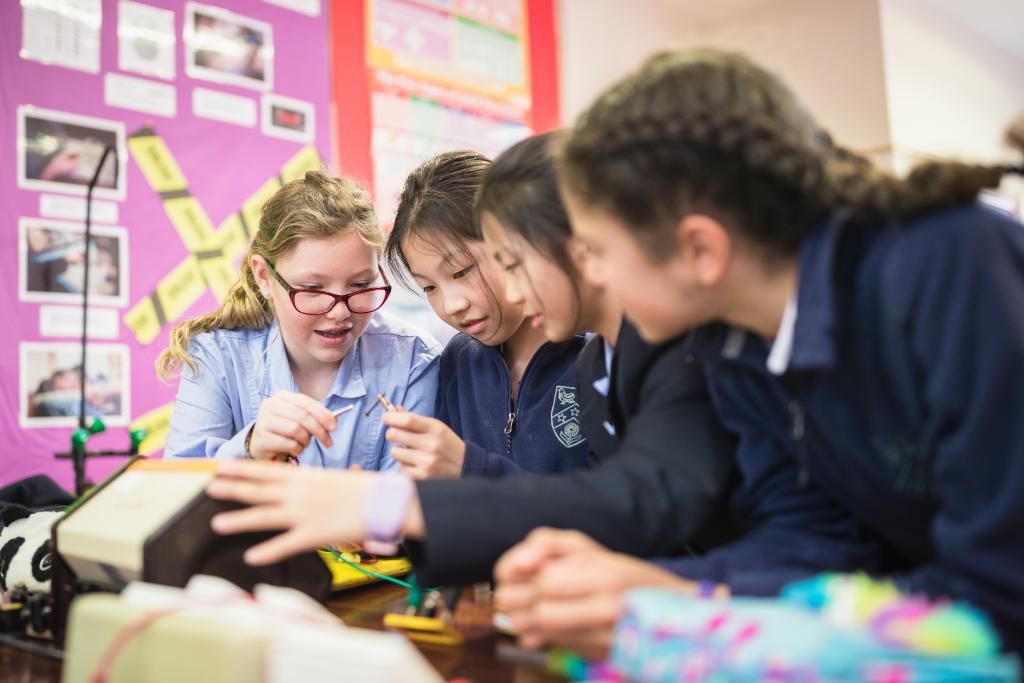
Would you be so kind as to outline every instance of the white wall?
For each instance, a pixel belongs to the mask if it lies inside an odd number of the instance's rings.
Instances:
[[[823,126],[841,143],[861,150],[874,149],[889,144],[889,125],[887,113],[878,0],[776,0],[714,25],[692,31],[686,38],[689,44],[705,44],[742,51],[779,75],[797,94]]]
[[[695,0],[641,0],[635,3],[618,0],[562,0],[560,5],[563,119],[567,124],[603,89],[636,66],[652,52],[675,47],[706,45],[741,50],[780,74],[838,139],[860,149],[888,145],[888,134],[878,6],[878,0],[718,0],[712,3]]]
[[[658,49],[706,44],[743,51],[781,76],[837,140],[901,170],[919,156],[953,156],[977,161],[1018,160],[1002,143],[1003,132],[1013,116],[1024,113],[1024,0],[855,0],[560,0],[563,121],[568,124],[601,91]],[[1004,190],[1019,197],[1024,216],[1024,181],[1004,185]]]
[[[560,51],[562,119],[568,125],[602,91],[639,64],[652,52],[680,45],[686,27],[671,19],[668,2],[625,2],[621,0],[560,0],[559,7]]]
[[[882,29],[886,71],[886,89],[893,145],[898,155],[903,157],[921,154],[962,157],[983,161],[1014,159],[1002,143],[1003,132],[1013,117],[1024,113],[1024,59],[1002,49],[945,13],[941,7],[934,7],[916,0],[882,0]],[[1024,45],[1024,26],[1019,26],[1020,40]]]

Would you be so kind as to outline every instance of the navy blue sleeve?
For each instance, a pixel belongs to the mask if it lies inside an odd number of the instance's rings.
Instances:
[[[538,477],[512,477],[500,481],[477,479],[419,481],[417,485],[427,533],[425,543],[408,545],[419,579],[430,584],[465,583],[491,579],[491,568],[499,556],[537,526],[578,529],[615,551],[648,557],[680,553],[695,545],[716,546],[732,535],[731,516],[722,509],[732,482],[734,441],[714,417],[702,371],[683,360],[685,348],[665,355],[644,375],[635,414],[630,418],[621,449],[592,469]]]
[[[736,434],[739,440],[736,453],[741,482],[733,498],[733,506],[738,522],[746,529],[740,538],[703,556],[666,561],[661,564],[688,578],[726,583],[736,595],[773,595],[789,581],[825,571],[873,570],[878,560],[878,547],[873,538],[853,516],[827,496],[801,468],[797,458],[795,441],[781,436],[786,433],[788,407],[781,401],[766,405],[760,397],[778,395],[772,388],[758,385],[774,381],[751,372],[723,367],[709,372],[709,387],[715,407],[725,427]]]
[[[911,352],[920,364],[921,393],[928,415],[923,438],[934,445],[930,476],[939,507],[930,528],[937,559],[898,579],[904,587],[927,594],[968,600],[989,613],[1012,649],[1024,650],[1024,233],[1018,223],[1000,219],[972,226],[968,237],[956,241],[956,248],[945,249],[946,259],[921,264],[921,283],[906,316]]]
[[[785,529],[782,525],[765,525],[746,534],[739,540],[700,556],[654,559],[654,563],[685,578],[695,581],[710,581],[728,585],[732,594],[742,596],[773,597],[787,584],[828,571],[853,571],[860,568],[856,566],[856,553],[850,554],[849,544],[842,541],[817,541],[809,545],[805,530]]]

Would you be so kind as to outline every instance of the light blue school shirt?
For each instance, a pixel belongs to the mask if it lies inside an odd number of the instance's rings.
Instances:
[[[288,362],[283,340],[275,323],[264,330],[217,330],[196,335],[188,348],[198,367],[194,374],[187,366],[183,369],[164,452],[164,458],[241,458],[245,456],[245,438],[257,415],[262,401],[281,390],[300,392]],[[357,409],[338,417],[331,448],[326,448],[315,436],[299,458],[300,464],[343,469],[357,463],[366,470],[387,470],[398,466],[390,455],[390,445],[384,440],[383,409],[377,408],[367,417],[363,414],[382,392],[394,403],[420,415],[432,415],[437,388],[440,347],[433,338],[387,313],[377,312],[342,361],[333,386],[321,403],[331,411],[353,404]]]

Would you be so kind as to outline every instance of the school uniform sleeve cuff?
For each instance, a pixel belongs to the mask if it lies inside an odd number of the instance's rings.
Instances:
[[[707,581],[728,585],[731,595],[754,597],[776,597],[786,585],[812,576],[818,573],[805,567],[787,566],[761,569],[733,568],[721,556],[717,557],[705,557],[664,558],[653,560],[654,564],[692,581]]]
[[[212,457],[219,460],[245,459],[247,456],[245,442],[248,434],[256,421],[252,421],[231,438],[221,444],[216,450]]]

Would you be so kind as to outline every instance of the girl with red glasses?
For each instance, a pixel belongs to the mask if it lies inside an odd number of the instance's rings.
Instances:
[[[380,411],[362,414],[380,394],[419,413],[431,414],[436,391],[438,346],[431,338],[380,311],[392,289],[378,262],[384,242],[369,195],[349,180],[311,172],[281,188],[265,205],[258,229],[243,263],[241,276],[217,311],[177,323],[156,365],[162,378],[182,374],[164,457],[252,458],[259,460],[293,460],[322,467],[386,469],[396,466],[384,437]]]

